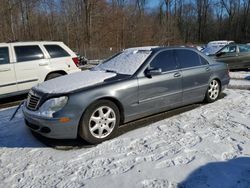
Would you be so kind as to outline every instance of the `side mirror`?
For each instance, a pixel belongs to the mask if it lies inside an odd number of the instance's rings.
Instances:
[[[149,77],[156,75],[161,75],[162,73],[162,69],[160,68],[154,68],[152,69],[147,69],[145,72],[146,76],[150,76]]]
[[[219,57],[225,54],[225,52],[218,52],[217,54],[216,52],[216,57]]]

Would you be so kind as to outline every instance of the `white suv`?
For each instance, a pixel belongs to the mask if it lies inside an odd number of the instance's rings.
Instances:
[[[77,66],[79,62],[77,57],[75,53],[67,47],[64,43],[60,42],[16,42],[14,43],[0,43],[0,98],[2,98],[28,92],[29,89],[35,85],[42,82],[59,76],[81,71]]]

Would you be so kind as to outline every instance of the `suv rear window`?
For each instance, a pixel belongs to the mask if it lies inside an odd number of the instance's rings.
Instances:
[[[28,46],[16,46],[14,47],[16,55],[17,61],[18,62],[30,61],[42,59],[44,58],[44,55],[42,51],[38,45],[32,45]]]
[[[44,46],[48,52],[51,58],[67,57],[70,56],[64,49],[57,45],[44,45]]]
[[[8,47],[0,47],[0,65],[5,64],[9,64],[9,52]]]

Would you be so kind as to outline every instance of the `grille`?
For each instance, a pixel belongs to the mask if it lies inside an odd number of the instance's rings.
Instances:
[[[28,95],[27,104],[28,109],[33,110],[33,111],[37,110],[40,100],[40,97],[39,96],[35,96],[35,95],[29,93]]]

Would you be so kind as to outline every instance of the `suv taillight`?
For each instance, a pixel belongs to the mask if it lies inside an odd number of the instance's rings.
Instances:
[[[78,68],[79,66],[79,61],[78,57],[75,57],[71,59],[73,60],[73,61]]]

